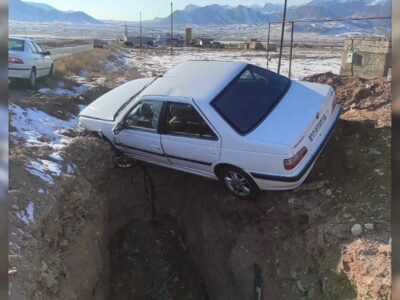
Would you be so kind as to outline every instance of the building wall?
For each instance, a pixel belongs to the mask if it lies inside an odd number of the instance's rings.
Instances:
[[[391,68],[391,44],[390,40],[384,38],[358,37],[354,37],[352,38],[347,38],[345,42],[345,50],[343,55],[340,73],[342,75],[354,75],[363,78],[369,79],[387,76],[389,68]],[[353,59],[350,59],[351,55]]]
[[[186,45],[190,45],[191,42],[193,38],[192,35],[192,28],[186,28],[185,35],[185,39]]]

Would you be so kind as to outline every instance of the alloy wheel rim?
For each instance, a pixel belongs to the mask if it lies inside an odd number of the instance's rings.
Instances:
[[[241,196],[248,196],[251,192],[250,184],[249,183],[247,179],[241,174],[237,172],[231,171],[229,172],[228,172],[224,178],[224,181],[227,187],[235,194]]]

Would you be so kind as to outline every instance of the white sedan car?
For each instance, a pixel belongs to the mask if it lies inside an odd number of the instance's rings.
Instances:
[[[96,132],[108,140],[117,148],[132,158],[222,181],[230,191],[238,197],[250,199],[256,197],[260,190],[283,190],[296,188],[304,181],[333,132],[340,113],[340,107],[336,103],[334,90],[330,86],[306,82],[294,81],[270,71],[247,63],[212,61],[190,61],[179,64],[160,77],[134,80],[124,84],[100,97],[83,110],[80,115],[80,125],[90,131]]]
[[[24,38],[10,37],[8,47],[8,77],[11,79],[28,79],[30,87],[35,88],[36,84],[36,79],[42,77],[52,75],[54,70],[54,63],[49,51],[44,51],[37,43],[30,39]]]

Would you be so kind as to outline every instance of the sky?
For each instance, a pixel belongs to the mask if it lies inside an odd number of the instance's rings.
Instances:
[[[85,0],[24,0],[22,1],[30,2],[45,3],[50,5],[57,9],[67,11],[67,10],[82,11],[98,19],[111,20],[135,21],[139,20],[140,11],[142,11],[142,20],[149,20],[158,17],[164,17],[169,15],[170,11],[170,0]],[[243,5],[249,5],[258,4],[263,5],[266,3],[279,3],[283,4],[285,0],[192,0],[173,0],[174,6],[174,10],[182,9],[189,4],[195,4],[201,6],[212,4],[228,5],[235,6],[242,4]],[[297,5],[311,1],[309,0],[288,0],[288,5]]]

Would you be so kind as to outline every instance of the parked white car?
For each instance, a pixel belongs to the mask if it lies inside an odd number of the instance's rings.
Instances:
[[[54,69],[54,63],[49,51],[45,51],[35,42],[31,39],[26,38],[10,37],[8,41],[8,77],[11,79],[28,79],[30,87],[34,88],[36,85],[36,79],[45,76],[52,76]]]
[[[241,198],[254,198],[260,190],[283,190],[296,188],[304,181],[333,132],[340,113],[340,107],[336,103],[334,89],[326,85],[291,80],[268,70],[246,63],[214,61],[190,61],[179,64],[160,77],[134,80],[124,84],[100,97],[83,110],[80,115],[80,125],[90,131],[96,132],[108,140],[118,149],[135,159],[215,179],[221,180],[232,193]]]

